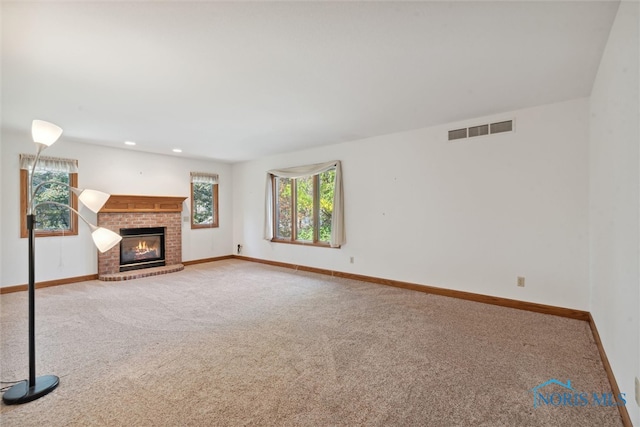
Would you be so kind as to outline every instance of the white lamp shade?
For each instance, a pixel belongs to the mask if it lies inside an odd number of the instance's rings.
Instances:
[[[32,136],[35,143],[43,144],[48,147],[57,141],[63,131],[60,127],[48,122],[40,120],[33,120],[32,125]]]
[[[83,189],[79,196],[80,202],[92,211],[96,213],[102,208],[109,198],[110,196],[109,194],[95,190],[87,189]]]
[[[105,228],[100,227],[96,227],[94,231],[92,232],[92,236],[94,243],[100,252],[103,253],[107,251],[117,245],[122,239],[120,235],[112,231]]]

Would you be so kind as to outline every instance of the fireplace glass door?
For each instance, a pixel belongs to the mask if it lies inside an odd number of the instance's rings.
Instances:
[[[120,271],[127,271],[137,269],[161,266],[165,265],[164,248],[164,228],[159,227],[157,228],[147,228],[121,229],[120,232],[122,239],[120,246]]]

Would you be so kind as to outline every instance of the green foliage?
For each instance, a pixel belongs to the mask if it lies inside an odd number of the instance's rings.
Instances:
[[[296,240],[313,241],[314,237],[314,232],[313,213],[314,213],[313,186],[314,176],[310,176],[306,177],[295,179],[296,185],[296,194],[297,198],[296,202],[297,216],[297,233]]]
[[[36,209],[36,219],[35,230],[67,230],[71,228],[71,211],[63,207],[48,205],[42,205]],[[68,187],[52,183],[43,185],[34,196],[34,206],[47,201],[60,203],[65,205],[70,206],[71,202],[71,193]],[[47,181],[55,181],[69,184],[69,174],[65,172],[42,170],[36,169],[33,176],[32,183],[32,190],[41,183]]]
[[[323,173],[319,175],[320,187],[320,192],[319,196],[320,200],[319,219],[319,240],[325,242],[330,241],[331,233],[331,225],[333,210],[335,179],[335,169]]]
[[[193,183],[193,206],[194,212],[192,213],[193,217],[193,224],[199,225],[212,224],[213,222],[213,184],[209,183]]]
[[[277,234],[277,238],[291,238],[292,223],[291,222],[291,214],[292,206],[291,202],[292,196],[292,180],[288,178],[277,178],[276,182],[277,200],[276,214]]]

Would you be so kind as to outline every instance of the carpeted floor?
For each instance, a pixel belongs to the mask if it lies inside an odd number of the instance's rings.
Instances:
[[[42,399],[22,405],[0,406],[1,426],[205,426],[230,425],[325,426],[622,426],[616,407],[534,405],[532,388],[551,379],[570,382],[576,392],[603,394],[611,391],[589,328],[585,322],[274,267],[235,259],[191,266],[181,272],[123,282],[92,281],[37,290],[37,373],[60,375],[60,387]],[[19,380],[27,377],[27,293],[21,292],[1,296],[1,381]],[[559,385],[548,385],[546,393],[565,393]]]

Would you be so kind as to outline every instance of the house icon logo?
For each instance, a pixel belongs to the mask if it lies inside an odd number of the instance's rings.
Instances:
[[[552,379],[540,384],[532,389],[531,390],[534,395],[534,408],[537,408],[539,403],[538,398],[541,394],[540,389],[547,386],[552,384],[556,384],[569,390],[572,392],[576,392],[571,386],[571,381],[567,380],[566,384],[556,379]]]

